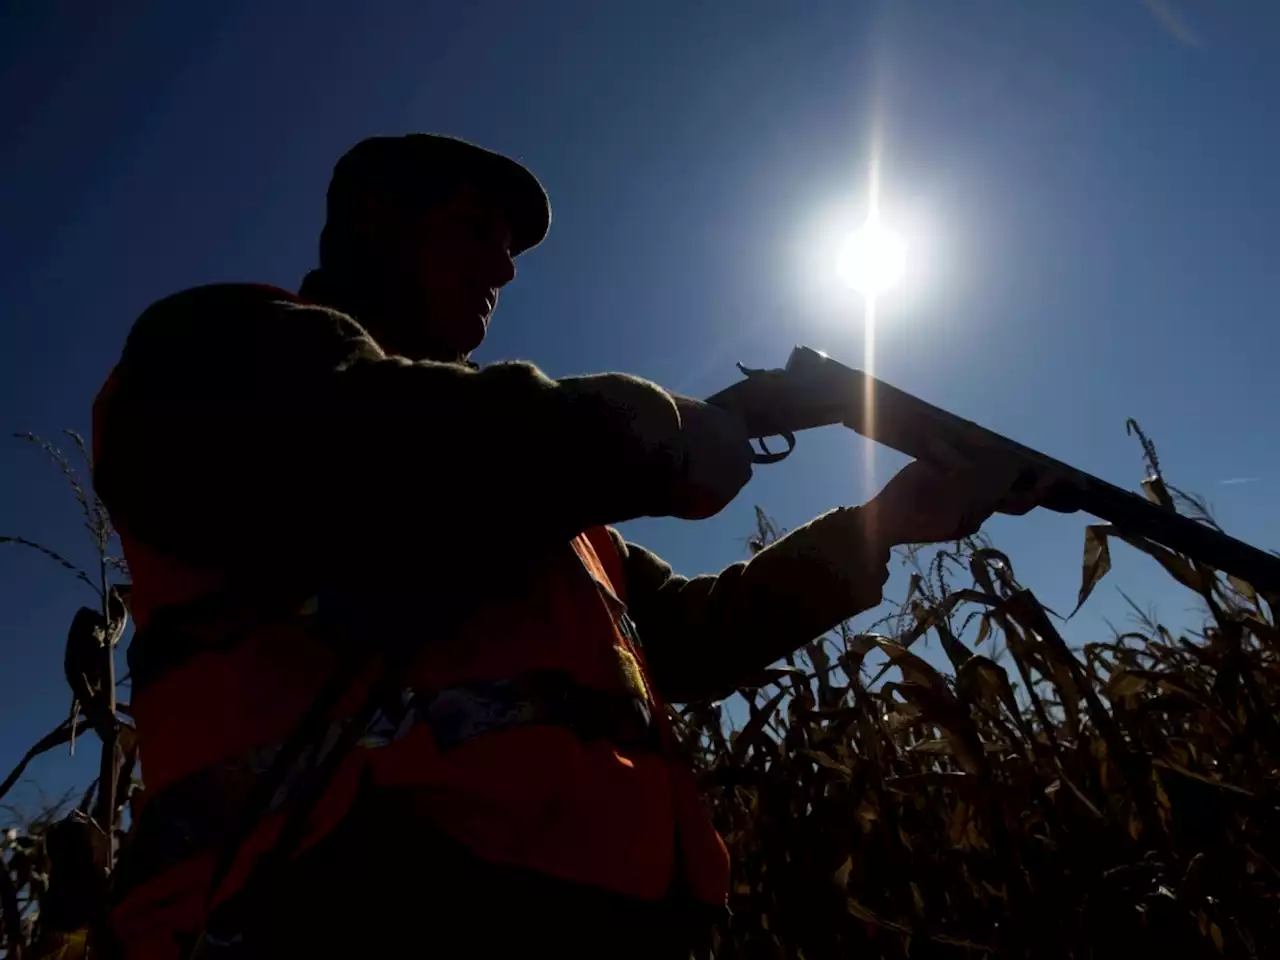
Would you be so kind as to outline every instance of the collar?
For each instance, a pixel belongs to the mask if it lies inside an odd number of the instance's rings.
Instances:
[[[314,269],[305,275],[298,292],[299,297],[304,300],[342,312],[360,322],[368,333],[370,323],[377,324],[378,319],[393,312],[395,305],[377,302],[379,298],[368,296],[368,285],[333,271]],[[478,365],[460,354],[445,358],[433,356],[422,359],[461,364],[472,369],[479,369]]]

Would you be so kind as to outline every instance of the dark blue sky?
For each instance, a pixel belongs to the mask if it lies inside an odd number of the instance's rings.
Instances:
[[[1274,420],[1276,221],[1280,211],[1280,5],[1179,0],[828,2],[464,3],[380,2],[8,3],[0,17],[0,318],[0,420],[8,430],[88,429],[89,406],[133,319],[150,301],[192,283],[254,279],[292,287],[313,263],[328,174],[337,155],[364,135],[421,130],[453,133],[518,156],[544,180],[556,211],[548,242],[522,260],[479,359],[529,358],[553,374],[625,369],[694,395],[707,395],[734,379],[733,361],[776,366],[799,341],[861,366],[864,327],[856,300],[832,295],[801,263],[832,257],[814,224],[861,205],[873,128],[883,131],[883,216],[905,232],[914,254],[905,285],[881,304],[876,372],[903,388],[1119,483],[1141,479],[1138,450],[1123,425],[1133,415],[1156,437],[1172,479],[1210,496],[1227,528],[1265,547],[1280,546]],[[59,670],[65,625],[85,595],[41,558],[9,550],[0,560],[0,767],[65,715],[68,700]],[[862,441],[835,429],[807,437],[787,464],[765,469],[731,509],[709,523],[641,522],[627,531],[691,574],[739,560],[756,502],[788,526],[868,494]],[[32,536],[85,558],[77,517],[56,473],[14,440],[0,447],[0,532]],[[989,525],[1024,580],[1057,609],[1069,609],[1078,581],[1083,517],[1033,516]],[[1141,557],[1118,556],[1114,582],[1176,620],[1188,606]],[[1125,610],[1107,585],[1071,627],[1073,641],[1092,639]],[[33,770],[52,789],[88,774],[62,757]],[[903,459],[882,450],[873,464],[877,484]]]

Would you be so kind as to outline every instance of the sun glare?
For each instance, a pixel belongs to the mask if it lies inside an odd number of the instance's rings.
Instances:
[[[836,263],[836,272],[843,284],[872,299],[901,281],[905,269],[906,245],[902,239],[882,226],[877,215],[872,215],[860,229],[846,240],[839,251]]]

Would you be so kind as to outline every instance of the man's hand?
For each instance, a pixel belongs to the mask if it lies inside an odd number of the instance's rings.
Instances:
[[[737,494],[752,476],[753,451],[744,425],[738,417],[701,401],[673,394],[681,422],[680,430],[670,449],[677,467],[676,481],[671,491],[670,515],[684,519],[705,519],[721,511]]]
[[[1020,516],[1037,506],[1061,480],[1057,476],[1028,474],[1024,465],[1001,460],[969,461],[946,449],[941,449],[931,461],[917,460],[907,465],[863,508],[868,531],[883,546],[954,541],[975,534],[987,519],[996,512]]]
[[[737,416],[700,401],[673,394],[646,380],[623,374],[612,373],[561,379],[557,386],[576,400],[598,404],[609,413],[608,428],[626,430],[641,448],[648,467],[643,473],[643,515],[671,516],[683,519],[704,519],[718,513],[734,498],[752,475],[753,452],[744,425]]]

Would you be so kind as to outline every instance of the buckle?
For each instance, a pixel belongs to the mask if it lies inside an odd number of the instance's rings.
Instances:
[[[448,751],[475,737],[524,725],[541,724],[567,727],[585,742],[604,740],[619,746],[661,751],[660,736],[650,705],[638,697],[611,693],[581,685],[563,670],[536,671],[507,680],[470,682],[430,692],[404,691],[399,704],[379,710],[370,722],[359,745],[376,749],[404,736],[417,722],[431,727],[439,751]]]

